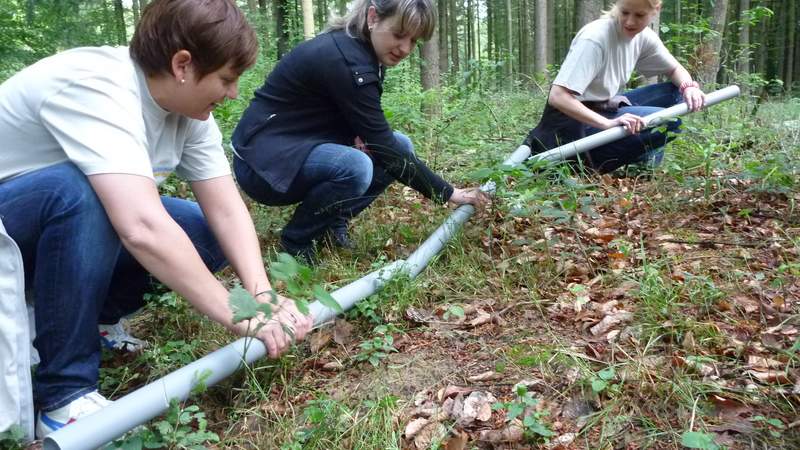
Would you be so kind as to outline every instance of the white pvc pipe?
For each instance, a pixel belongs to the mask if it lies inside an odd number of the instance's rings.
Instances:
[[[241,338],[236,341],[202,358],[128,394],[102,409],[48,435],[44,441],[44,449],[96,449],[164,412],[173,398],[185,400],[203,375],[209,375],[201,381],[208,386],[215,384],[237,371],[245,360],[249,364],[264,357],[267,351],[261,341],[253,338]],[[373,272],[331,293],[346,311],[356,302],[374,293],[402,266],[403,261],[399,260],[383,268]],[[310,311],[314,313],[315,325],[319,325],[335,316],[335,312],[317,302],[309,304]]]
[[[202,375],[209,373],[202,381],[207,386],[215,384],[236,371],[244,361],[251,363],[265,356],[267,351],[260,341],[250,338],[242,338],[115,401],[100,411],[85,417],[47,436],[44,441],[44,450],[95,449],[155,417],[167,409],[172,398],[185,400]],[[404,271],[413,279],[419,274],[475,211],[472,205],[461,205],[445,221],[406,261],[398,260],[353,282],[331,293],[344,310],[348,310],[357,302],[373,294],[398,272]],[[627,134],[620,126],[537,155],[531,158],[553,160],[563,159],[623,137]],[[686,105],[680,104],[645,117],[648,126],[655,126],[674,116],[688,113]],[[309,305],[316,326],[329,321],[336,316],[336,312],[316,301]],[[738,95],[740,90],[735,85],[706,95],[706,105],[710,106]],[[530,156],[530,147],[521,144],[503,164],[515,166]],[[494,185],[490,182],[481,187],[485,191],[493,191]]]
[[[614,127],[535,155],[529,158],[533,161],[543,160],[554,161],[561,161],[576,155],[620,139],[629,135],[622,126]],[[670,119],[688,113],[689,109],[686,103],[681,103],[664,109],[644,117],[646,128],[657,126],[666,122]],[[705,106],[711,106],[740,95],[740,87],[733,85],[722,89],[706,94]]]

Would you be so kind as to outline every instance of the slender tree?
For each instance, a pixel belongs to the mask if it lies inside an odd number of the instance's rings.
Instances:
[[[747,13],[750,8],[750,0],[739,0],[739,25],[738,44],[739,52],[737,60],[737,72],[742,75],[748,75],[750,68],[750,22],[747,16]]]
[[[458,13],[456,0],[448,0],[448,12],[449,24],[448,28],[450,43],[451,72],[454,74],[458,74],[460,70],[459,46],[458,45],[459,38],[458,33]]]
[[[791,94],[793,89],[795,65],[794,63],[795,51],[795,41],[796,29],[798,25],[797,14],[796,0],[786,0],[788,4],[788,10],[786,16],[786,49],[784,53],[785,57],[784,72],[783,78],[787,93]]]
[[[720,65],[720,53],[727,14],[728,6],[728,0],[714,0],[711,10],[711,15],[710,28],[712,31],[699,45],[695,54],[698,68],[699,79],[705,85],[716,83],[716,77],[719,71]]]
[[[547,26],[548,22],[547,19],[548,15],[547,10],[548,4],[548,0],[535,0],[536,9],[534,30],[535,40],[534,70],[536,74],[540,74],[544,75],[546,71],[548,62],[548,40],[547,36],[548,32]]]
[[[314,37],[315,33],[314,14],[313,5],[312,0],[302,0],[302,11],[303,33],[304,39],[308,40]]]
[[[113,4],[114,6],[114,12],[117,35],[117,43],[120,45],[127,45],[126,26],[124,15],[124,8],[121,0],[114,0]]]
[[[437,0],[437,6],[439,13],[437,30],[439,45],[439,66],[440,72],[448,70],[449,65],[449,42],[448,37],[449,33],[448,0]]]
[[[602,0],[576,0],[575,29],[578,30],[590,22],[600,17],[600,13],[603,7]]]
[[[420,66],[421,72],[421,83],[423,91],[436,90],[440,88],[441,84],[440,77],[439,56],[438,31],[434,29],[434,33],[431,39],[422,43],[421,48],[421,62]],[[426,96],[423,105],[423,112],[430,117],[438,116],[441,111],[441,107],[437,95]]]

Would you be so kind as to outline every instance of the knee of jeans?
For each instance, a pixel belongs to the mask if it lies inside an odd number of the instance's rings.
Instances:
[[[394,132],[394,135],[400,144],[400,148],[399,149],[407,152],[415,155],[414,147],[412,141],[407,136],[402,133],[398,132]]]
[[[343,164],[341,168],[342,172],[341,179],[351,186],[355,194],[360,195],[367,191],[372,181],[373,171],[373,163],[369,156],[363,152],[357,151],[353,151],[348,153],[347,157],[340,160]]]
[[[107,220],[107,216],[104,208],[87,177],[72,163],[55,165],[48,173],[45,181],[40,187],[50,190],[51,208],[57,208],[52,212],[82,214],[95,214]]]

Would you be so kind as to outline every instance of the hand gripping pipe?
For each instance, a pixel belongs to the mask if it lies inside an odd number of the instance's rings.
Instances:
[[[87,416],[47,436],[44,441],[44,449],[96,449],[164,412],[173,398],[185,400],[202,375],[209,374],[202,380],[205,385],[210,386],[219,382],[239,369],[244,361],[249,364],[266,356],[266,349],[261,341],[253,338],[242,338],[209,354],[204,357],[130,393],[97,412]],[[351,283],[330,294],[347,310],[358,301],[372,294],[382,286],[404,261],[398,260]],[[309,305],[317,326],[333,316],[317,301]]]
[[[239,369],[244,361],[249,364],[266,356],[266,349],[260,341],[250,338],[242,338],[121,398],[99,411],[83,418],[47,436],[44,441],[44,450],[96,449],[164,412],[173,398],[185,400],[201,374],[209,374],[202,380],[205,385],[210,386],[217,383]],[[414,279],[460,228],[475,213],[472,205],[462,205],[456,209],[406,261],[398,260],[351,283],[331,293],[345,312],[359,301],[377,292],[387,281],[400,272],[404,272]],[[616,127],[534,156],[532,159],[560,160],[626,136],[624,129]],[[655,126],[673,117],[687,113],[688,109],[684,103],[644,117],[648,126]],[[336,317],[336,312],[317,301],[312,303],[309,307],[314,316],[314,327],[327,322]],[[706,95],[706,105],[710,106],[738,95],[740,90],[735,85]],[[517,165],[530,156],[530,147],[521,144],[503,165]],[[481,187],[483,191],[493,191],[494,186],[491,182]]]
[[[628,135],[623,126],[618,126],[597,133],[538,154],[531,156],[531,161],[546,160],[555,162],[561,161],[599,146],[604,145],[622,138]],[[690,111],[685,103],[681,103],[664,109],[644,117],[646,128],[660,125],[675,117],[686,114]],[[706,95],[705,108],[735,97],[741,93],[738,86],[732,85]]]

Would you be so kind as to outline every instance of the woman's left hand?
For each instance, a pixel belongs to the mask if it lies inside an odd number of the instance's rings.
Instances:
[[[483,210],[490,201],[490,196],[476,187],[472,188],[464,188],[466,189],[455,188],[448,202],[455,205],[471,204],[478,210]]]
[[[683,90],[683,97],[685,102],[689,108],[690,111],[695,112],[701,109],[705,104],[705,95],[702,90],[697,87],[690,86]]]

